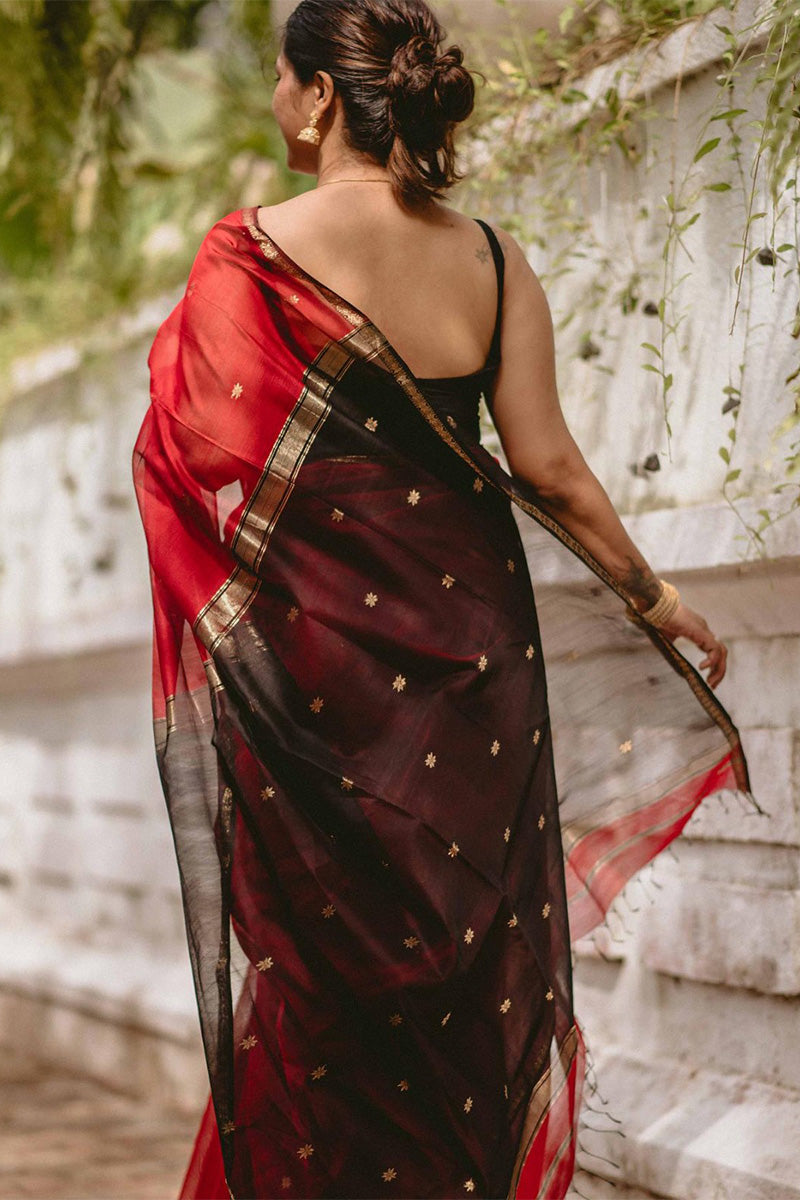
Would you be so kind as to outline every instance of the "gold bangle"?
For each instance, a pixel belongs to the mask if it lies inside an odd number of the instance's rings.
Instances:
[[[648,609],[640,613],[643,619],[658,627],[667,624],[674,614],[681,602],[679,592],[673,585],[662,579],[662,590],[658,600]]]

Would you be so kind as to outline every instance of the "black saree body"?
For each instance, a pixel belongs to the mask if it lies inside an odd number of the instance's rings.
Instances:
[[[672,644],[639,617],[623,589],[480,443],[476,399],[490,401],[498,341],[483,372],[447,382],[416,379],[374,323],[286,255],[246,208],[220,219],[203,239],[183,298],[158,331],[150,356],[151,402],[134,451],[135,482],[150,555],[155,620],[153,693],[157,754],[179,866],[187,933],[225,1191],[232,1197],[563,1198],[572,1178],[585,1053],[572,1002],[570,941],[594,928],[626,881],[677,835],[702,798],[723,787],[750,789],[738,732],[704,680]],[[208,1155],[182,1195],[208,1195]],[[526,562],[518,520],[537,533]],[[484,224],[500,272],[500,247]]]

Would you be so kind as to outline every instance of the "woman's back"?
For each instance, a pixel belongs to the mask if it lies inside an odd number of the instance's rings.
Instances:
[[[498,307],[497,275],[489,241],[476,220],[435,204],[426,217],[404,213],[380,181],[318,188],[283,203],[258,209],[259,226],[309,275],[322,282],[363,313],[384,333],[415,376],[426,379],[468,375],[481,369],[489,356]]]

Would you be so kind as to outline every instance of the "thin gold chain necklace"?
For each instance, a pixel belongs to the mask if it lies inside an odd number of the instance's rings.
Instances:
[[[324,181],[315,185],[319,187],[338,182],[372,182],[391,183],[391,180],[379,178],[352,178],[342,177],[342,178]]]

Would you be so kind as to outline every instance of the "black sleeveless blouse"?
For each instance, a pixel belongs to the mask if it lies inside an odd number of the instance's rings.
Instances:
[[[483,366],[476,371],[464,375],[445,377],[415,377],[416,382],[425,395],[435,399],[439,408],[463,430],[467,430],[477,441],[480,437],[479,404],[482,395],[491,412],[492,390],[496,374],[500,364],[500,339],[504,270],[504,256],[498,240],[492,228],[480,218],[474,218],[483,229],[489,242],[497,274],[497,304],[495,325],[488,356]]]

